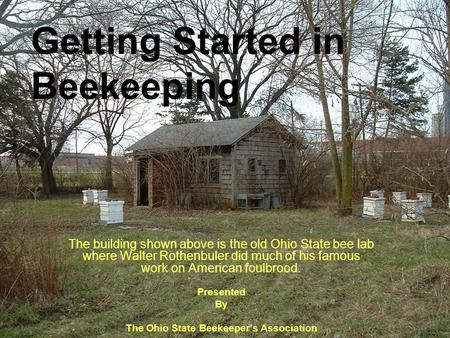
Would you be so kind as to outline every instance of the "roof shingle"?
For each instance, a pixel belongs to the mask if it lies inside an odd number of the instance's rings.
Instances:
[[[146,136],[128,148],[127,152],[147,150],[154,151],[169,149],[191,147],[224,146],[233,144],[269,117],[267,116],[256,117],[233,119],[187,124],[163,126]]]

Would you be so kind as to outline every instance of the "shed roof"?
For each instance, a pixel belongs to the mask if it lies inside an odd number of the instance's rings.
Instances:
[[[166,149],[193,147],[223,146],[232,145],[268,118],[269,116],[221,120],[217,121],[186,124],[162,126],[134,144],[127,149],[128,152],[145,150],[156,151]]]

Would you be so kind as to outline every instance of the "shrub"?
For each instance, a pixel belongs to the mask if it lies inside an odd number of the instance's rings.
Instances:
[[[0,298],[2,303],[11,298],[19,298],[23,300],[31,302],[55,296],[62,291],[62,287],[66,273],[63,250],[58,243],[57,231],[48,227],[36,229],[34,225],[14,217],[11,219],[1,221],[0,250]],[[31,240],[29,232],[33,233]],[[27,225],[26,229],[28,234],[25,231],[25,222]]]
[[[115,188],[118,193],[125,198],[126,201],[131,202],[133,201],[133,189],[134,181],[133,168],[132,163],[122,162],[115,163],[115,167],[113,175]]]

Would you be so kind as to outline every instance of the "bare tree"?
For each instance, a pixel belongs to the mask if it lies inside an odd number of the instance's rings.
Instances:
[[[123,98],[117,99],[108,97],[103,99],[99,98],[93,108],[96,112],[86,123],[82,130],[86,131],[90,136],[87,141],[87,144],[94,142],[101,144],[106,153],[106,158],[104,172],[104,180],[105,188],[109,189],[113,188],[113,150],[124,141],[131,139],[130,132],[135,129],[141,127],[148,121],[147,110],[139,106],[139,102]],[[125,62],[114,68],[114,72],[125,75]]]
[[[5,91],[1,98],[2,130],[0,144],[3,151],[8,151],[16,156],[25,155],[37,161],[41,167],[42,182],[44,193],[49,194],[55,192],[57,188],[52,169],[53,163],[61,151],[69,135],[84,121],[94,116],[101,128],[100,138],[105,140],[107,153],[106,170],[106,182],[108,186],[112,185],[111,160],[113,149],[125,136],[125,131],[137,125],[140,116],[132,117],[127,110],[131,105],[129,101],[105,99],[87,100],[78,97],[73,100],[65,100],[58,96],[45,100],[33,100],[31,95],[33,88],[31,81],[33,71],[47,71],[53,74],[58,82],[67,76],[80,79],[87,77],[88,73],[96,74],[109,63],[113,57],[102,57],[98,55],[70,55],[57,54],[41,56],[34,52],[30,45],[29,39],[34,30],[39,26],[52,24],[62,32],[78,33],[81,27],[95,29],[99,26],[116,24],[126,30],[131,27],[126,24],[132,15],[131,10],[135,7],[143,5],[134,0],[105,2],[91,0],[81,1],[65,0],[49,2],[41,1],[31,4],[21,0],[5,0],[0,6],[0,58],[1,71],[8,74],[4,81]],[[129,58],[121,63],[117,61],[108,71],[120,75],[126,64],[127,70],[134,67],[133,59]],[[146,1],[148,11],[153,6],[159,6],[161,1]]]
[[[292,88],[297,76],[307,64],[304,65],[305,55],[310,51],[300,48],[304,52],[294,55],[282,54],[279,49],[272,54],[265,54],[258,52],[254,55],[250,54],[244,40],[240,40],[238,53],[204,54],[200,52],[198,46],[193,53],[184,55],[173,55],[173,34],[177,28],[185,26],[191,27],[197,30],[204,29],[209,36],[221,34],[229,37],[248,34],[249,30],[254,29],[254,33],[259,37],[264,34],[270,33],[276,36],[292,32],[292,27],[300,26],[299,43],[302,48],[308,33],[295,2],[271,0],[256,1],[250,0],[243,1],[231,0],[222,1],[218,0],[188,0],[181,3],[173,1],[169,2],[169,8],[162,12],[168,22],[160,28],[163,36],[163,60],[167,62],[171,70],[185,75],[190,72],[195,76],[208,79],[214,82],[216,89],[213,100],[208,100],[207,95],[203,95],[207,111],[213,120],[217,120],[229,117],[236,118],[249,114],[250,110],[257,110],[256,114],[267,114],[273,105],[287,91]],[[237,81],[238,100],[234,106],[224,107],[219,104],[217,89],[220,81],[225,78]]]
[[[39,70],[51,72],[58,81],[68,73],[74,74],[83,69],[83,63],[73,57],[58,55],[43,57],[36,55],[30,55],[19,60],[13,56],[7,66],[7,75],[4,79],[5,88],[4,95],[0,101],[0,125],[2,130],[0,143],[7,145],[16,153],[25,155],[40,164],[41,171],[42,187],[44,194],[48,195],[56,192],[57,188],[53,172],[53,163],[61,151],[67,139],[77,126],[92,115],[94,102],[83,99],[65,100],[56,95],[48,99],[36,100],[32,99],[33,85],[31,79],[33,70]]]
[[[414,0],[411,4],[404,12],[413,20],[407,25],[399,25],[398,29],[402,31],[415,32],[418,34],[411,34],[408,36],[420,45],[421,49],[415,55],[425,66],[436,74],[442,79],[441,83],[450,83],[450,9],[448,0]]]
[[[124,13],[129,8],[136,4],[135,0],[120,1],[120,0],[103,1],[91,0],[57,0],[53,1],[41,0],[28,1],[26,0],[3,0],[0,4],[0,56],[36,53],[31,47],[28,42],[35,29],[41,26],[58,23],[63,19],[90,18],[91,21],[95,21],[95,15],[115,14],[118,18],[120,13]],[[147,2],[161,2],[157,0],[151,0]]]
[[[95,113],[84,124],[81,129],[91,135],[86,141],[88,145],[93,142],[100,143],[106,153],[106,158],[104,172],[104,184],[106,189],[113,189],[113,153],[117,146],[132,138],[130,132],[148,123],[148,112],[143,101],[138,99],[128,99],[122,96],[118,98],[108,96],[104,98],[98,95],[94,107]],[[160,62],[144,62],[140,56],[126,51],[122,54],[111,55],[83,55],[90,76],[99,78],[102,73],[107,73],[113,78],[123,82],[128,79],[145,80],[150,72],[157,72]],[[95,8],[95,12],[101,13],[85,20],[84,26],[89,27],[93,30],[100,28],[107,32],[108,27],[115,27],[116,34],[135,32],[134,21],[137,14],[133,12],[137,4],[133,1],[124,1],[120,6],[125,6],[121,16],[117,16],[114,12],[105,11],[105,8]],[[163,1],[146,1],[146,10],[159,8],[165,6]],[[150,17],[146,21],[147,28],[155,25],[154,19]],[[141,34],[138,29],[135,34]],[[71,29],[76,29],[77,24]]]
[[[330,1],[300,0],[300,4],[307,16],[309,29],[312,37],[316,33],[314,27],[319,26],[327,31],[338,28],[343,39],[343,51],[342,55],[324,53],[324,46],[320,45],[323,53],[314,55],[316,70],[308,75],[312,78],[312,92],[318,96],[322,106],[336,183],[336,197],[338,210],[343,214],[348,214],[352,213],[353,151],[353,143],[365,125],[367,118],[371,112],[373,103],[377,96],[377,90],[382,59],[382,52],[390,24],[393,8],[393,1],[378,1],[348,0]],[[350,113],[351,96],[359,95],[351,89],[351,81],[365,81],[365,95],[369,100],[367,107],[358,123],[352,123]],[[335,95],[340,101],[340,107],[342,147],[342,155],[340,156],[334,128],[332,122],[329,95]],[[361,77],[364,52],[374,56],[371,64],[376,66],[365,70],[375,74],[365,78]],[[373,55],[374,40],[367,38],[371,36],[377,39],[381,45],[377,54]]]
[[[23,39],[31,35],[35,28],[52,22],[64,16],[67,9],[75,3],[75,0],[43,1],[38,1],[34,3],[22,0],[3,0],[0,6],[0,30],[2,33],[0,36],[0,55],[11,55],[21,53],[28,53],[32,50],[22,43]]]
[[[96,107],[96,114],[86,121],[88,125],[81,129],[86,131],[90,136],[86,142],[88,144],[93,143],[100,143],[106,153],[106,157],[104,171],[104,185],[106,189],[113,189],[114,185],[113,178],[113,156],[115,148],[127,140],[133,139],[129,132],[143,126],[149,120],[146,116],[147,110],[136,111],[138,110],[133,108],[134,103],[123,100],[105,99],[107,100],[98,101]]]

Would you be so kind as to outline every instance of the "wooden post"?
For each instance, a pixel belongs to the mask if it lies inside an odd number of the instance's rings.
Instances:
[[[154,191],[154,162],[152,156],[148,157],[148,162],[147,166],[148,174],[147,181],[148,179],[148,194],[149,208],[153,208],[155,200]]]
[[[238,177],[237,168],[235,155],[236,151],[235,150],[235,146],[233,146],[231,152],[231,193],[231,206],[233,209],[237,207],[237,187],[238,181],[237,183]]]
[[[136,206],[138,205],[139,184],[139,164],[138,166],[139,161],[137,157],[138,156],[133,156],[132,167],[132,171],[134,176],[133,181],[133,205]]]

